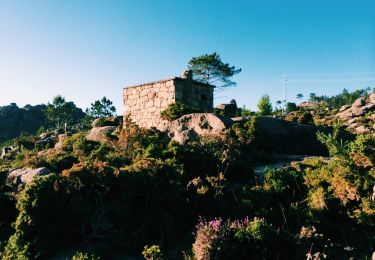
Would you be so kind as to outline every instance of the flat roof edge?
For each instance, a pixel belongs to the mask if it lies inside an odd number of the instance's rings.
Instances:
[[[161,83],[173,80],[187,80],[187,79],[179,77],[172,77],[170,78],[149,82],[144,83],[135,85],[127,86],[126,86],[122,89],[126,89],[140,87],[153,84]],[[203,85],[208,87],[215,88],[215,86],[207,83],[201,82],[194,80],[193,79],[193,83],[200,85]]]

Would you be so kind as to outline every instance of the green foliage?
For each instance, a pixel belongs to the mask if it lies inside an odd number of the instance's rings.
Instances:
[[[108,119],[104,117],[100,117],[102,118],[99,118],[98,123],[97,121],[96,127],[111,126],[116,126],[119,124],[113,120],[106,120]]]
[[[279,194],[279,195],[284,194],[286,201],[291,195],[296,200],[296,194],[300,194],[301,198],[304,191],[303,182],[303,178],[302,174],[292,169],[286,168],[278,168],[276,169],[268,170],[264,176],[264,188],[267,190],[272,190]]]
[[[14,231],[14,230],[11,224],[16,219],[17,215],[16,206],[15,208],[16,200],[12,195],[9,188],[6,185],[7,170],[0,170],[0,252],[4,251],[4,247],[7,241]],[[1,257],[1,252],[0,255]]]
[[[361,135],[357,136],[356,140],[349,145],[350,149],[349,153],[351,158],[358,167],[362,167],[367,169],[371,168],[375,166],[375,134],[369,134],[365,135]]]
[[[199,222],[196,227],[196,237],[193,246],[194,255],[196,259],[255,259],[273,259],[277,257],[287,257],[287,253],[284,247],[289,243],[283,240],[281,234],[270,225],[266,223],[264,219],[255,218],[251,222],[246,218],[242,221],[224,221],[221,219],[215,219],[209,222],[203,221]]]
[[[94,254],[92,254],[84,252],[78,252],[73,256],[72,256],[71,260],[99,260],[102,259]]]
[[[27,105],[20,109],[15,103],[13,103],[7,106],[0,106],[0,142],[13,138],[17,137],[23,132],[34,133],[42,126],[46,126],[46,118],[44,112],[47,106],[43,105],[37,105],[35,106]]]
[[[247,116],[251,116],[252,114],[251,110],[246,108],[245,106],[241,107],[243,108],[237,107],[236,114],[236,116],[240,116],[244,117]]]
[[[199,112],[191,108],[184,104],[177,102],[172,104],[171,104],[164,110],[160,113],[161,117],[166,120],[171,121],[175,120],[179,118],[184,115],[197,112]]]
[[[76,259],[96,259],[94,255],[83,252],[94,252],[106,259],[111,259],[118,255],[139,255],[142,251],[147,260],[161,257],[160,247],[143,245],[161,245],[166,258],[179,258],[178,252],[191,250],[197,259],[301,259],[314,257],[346,259],[370,254],[374,249],[375,206],[372,199],[375,182],[374,157],[374,135],[360,135],[352,142],[341,142],[337,127],[331,136],[320,132],[319,137],[331,152],[331,158],[310,158],[287,167],[269,170],[263,175],[255,175],[251,166],[260,159],[265,159],[264,144],[270,137],[262,137],[262,125],[272,118],[253,116],[251,120],[235,123],[223,136],[202,138],[182,145],[172,141],[158,130],[140,128],[126,119],[126,125],[114,139],[107,143],[100,143],[86,140],[84,132],[66,138],[58,150],[49,149],[38,156],[36,151],[25,150],[13,161],[1,160],[0,175],[0,250],[4,259],[46,259],[77,248],[89,249],[75,254]],[[4,185],[8,168],[16,163],[18,167],[41,165],[47,166],[54,174],[36,178],[22,189],[15,191]],[[199,221],[193,238],[191,232],[199,216],[213,221]],[[300,142],[307,146],[306,134]],[[295,125],[278,119],[281,124]],[[299,141],[294,135],[292,145]],[[272,151],[278,151],[276,146],[271,146]],[[242,219],[233,222],[227,219]],[[250,220],[248,216],[259,216]]]
[[[164,259],[161,251],[159,246],[157,245],[154,245],[150,246],[145,246],[143,251],[142,254],[143,255],[145,259],[150,260],[160,260]]]
[[[307,124],[314,125],[314,121],[312,116],[310,112],[302,110],[298,111],[296,111],[292,113],[289,113],[285,118],[285,120],[302,124]]]
[[[188,70],[192,70],[194,80],[214,85],[219,88],[224,88],[234,86],[237,84],[231,80],[231,77],[241,72],[241,70],[229,65],[228,63],[224,63],[219,55],[215,51],[214,53],[202,55],[197,57],[193,57],[189,62]]]
[[[91,107],[90,108],[86,110],[86,113],[95,118],[113,116],[113,115],[116,111],[116,109],[114,105],[113,107],[113,102],[108,99],[105,97],[104,96],[101,100],[97,100],[93,103],[91,103]]]
[[[297,109],[297,107],[295,103],[289,102],[286,104],[286,113],[291,113],[289,112],[296,111]]]
[[[345,157],[345,159],[348,155],[348,142],[346,142],[341,139],[339,139],[339,135],[340,127],[341,126],[337,125],[335,127],[334,125],[333,133],[331,134],[325,134],[321,132],[317,132],[317,138],[320,142],[326,146],[331,156],[337,156],[342,158]]]
[[[53,126],[59,129],[64,129],[65,124],[69,126],[77,123],[82,119],[83,119],[85,115],[81,109],[77,108],[73,102],[67,102],[64,97],[59,95],[54,97],[52,103],[48,103],[45,111],[46,117],[51,126]]]
[[[260,99],[257,105],[259,112],[260,115],[270,115],[272,112],[272,103],[271,103],[269,95],[263,95]]]
[[[372,91],[369,88],[365,89],[361,89],[350,92],[348,90],[344,89],[341,94],[329,97],[327,96],[316,96],[316,94],[311,92],[309,101],[312,102],[324,102],[330,107],[338,109],[339,108],[344,105],[352,105],[353,102],[360,97],[368,95],[369,91]]]
[[[61,153],[47,159],[47,166],[51,171],[59,173],[60,172],[65,169],[68,169],[72,167],[73,165],[74,164],[78,162],[78,159],[73,155],[69,153]]]

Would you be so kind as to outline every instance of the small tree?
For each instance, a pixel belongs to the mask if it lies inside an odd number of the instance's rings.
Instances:
[[[297,94],[296,98],[299,100],[300,100],[304,97],[303,94],[299,93],[301,94]]]
[[[259,114],[264,115],[270,115],[272,112],[272,106],[269,95],[265,94],[260,99],[258,104],[257,105],[259,112]]]
[[[312,102],[313,102],[317,101],[317,97],[315,93],[310,93],[309,101]]]
[[[48,103],[45,111],[46,117],[50,124],[54,125],[56,128],[61,129],[63,128],[65,124],[69,124],[74,123],[83,117],[83,111],[77,107],[73,102],[67,102],[63,96],[59,95],[53,98],[52,104]]]
[[[86,110],[86,113],[95,118],[112,116],[116,111],[116,109],[114,105],[113,107],[113,102],[108,99],[105,97],[104,96],[101,100],[97,100],[93,103],[91,103],[91,108]]]
[[[296,111],[297,109],[297,108],[296,104],[292,102],[288,102],[286,105],[286,112],[289,113],[293,111]]]
[[[198,81],[214,85],[220,89],[236,85],[236,83],[229,78],[241,72],[241,70],[229,65],[228,63],[224,63],[216,52],[215,53],[202,55],[197,57],[193,57],[189,62],[188,69],[192,71],[194,79]]]

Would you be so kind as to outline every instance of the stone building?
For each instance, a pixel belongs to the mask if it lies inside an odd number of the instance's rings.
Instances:
[[[166,79],[124,88],[123,94],[124,108],[124,115],[125,117],[129,115],[132,120],[141,127],[149,128],[152,127],[161,128],[168,123],[160,117],[160,113],[168,107],[168,105],[178,102],[184,104],[197,111],[202,112],[213,112],[213,92],[215,86],[193,80],[192,77],[191,71],[185,71],[182,77],[175,77]]]

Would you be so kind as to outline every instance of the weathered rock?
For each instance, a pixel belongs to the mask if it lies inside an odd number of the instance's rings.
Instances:
[[[348,105],[346,105],[342,106],[339,110],[341,112],[350,108],[352,106]]]
[[[59,134],[58,137],[58,142],[55,144],[54,149],[60,149],[62,147],[64,140],[70,135],[66,134]]]
[[[222,114],[222,115],[230,117],[234,117],[236,115],[237,105],[235,104],[220,104],[216,106],[215,109],[218,114]]]
[[[123,116],[116,116],[114,117],[98,118],[94,120],[93,121],[91,125],[94,129],[96,127],[111,126],[117,126],[122,125],[123,121]]]
[[[107,140],[107,136],[108,134],[112,134],[116,129],[118,127],[114,126],[102,126],[104,127],[100,127],[92,128],[90,132],[86,137],[87,140],[102,142],[106,141]]]
[[[0,158],[3,158],[4,157],[12,151],[12,148],[10,147],[3,147],[2,150]]]
[[[361,116],[365,113],[365,109],[364,111],[363,107],[353,107],[351,110],[352,116],[357,116],[355,117]]]
[[[36,144],[39,145],[44,146],[48,144],[51,147],[53,147],[55,143],[56,139],[55,141],[55,137],[51,136],[50,137],[46,137],[42,139],[37,141]]]
[[[230,119],[234,122],[232,123],[242,122],[250,119],[252,117],[248,116],[243,116],[241,117],[233,117]]]
[[[42,140],[46,138],[48,134],[44,132],[45,133],[41,133],[39,136],[40,139]]]
[[[352,118],[354,117],[352,116],[354,116],[351,108],[349,108],[349,109],[337,114],[336,116],[340,118],[341,120],[346,121]]]
[[[4,147],[3,146],[1,153],[0,158],[4,158],[6,156],[10,154],[14,154],[18,152],[19,150],[19,146],[15,145],[10,145],[12,146]]]
[[[375,93],[371,93],[373,94],[370,94],[369,99],[369,103],[375,104]]]
[[[358,98],[357,101],[356,99],[352,105],[352,107],[360,107],[366,104],[366,101],[364,97],[360,97],[362,98]]]
[[[321,155],[328,152],[327,151],[326,147],[317,140],[316,132],[322,132],[326,134],[332,133],[332,129],[328,128],[296,123],[284,120],[267,117],[263,117],[259,116],[254,118],[253,125],[255,132],[254,145],[272,153],[288,154]],[[355,136],[345,131],[340,131],[339,135],[339,139],[347,140],[348,141],[354,139]]]
[[[49,169],[45,167],[41,167],[41,168],[34,169],[28,168],[24,168],[11,171],[8,175],[7,179],[7,183],[13,185],[26,184],[32,181],[34,177],[46,175],[50,173]]]
[[[355,127],[355,132],[358,134],[362,134],[369,133],[370,131],[370,129],[364,126],[360,126],[356,128]]]
[[[319,102],[306,102],[306,101],[301,103],[297,106],[301,108],[311,109],[315,109],[319,107],[319,106],[326,105],[326,102],[323,101]]]
[[[98,127],[99,121],[100,123],[100,118],[96,118],[96,120],[95,118],[91,124],[92,128]]]
[[[185,115],[178,119],[170,123],[165,129],[160,129],[165,132],[166,132],[169,137],[176,141],[180,143],[184,143],[191,140],[198,140],[202,136],[215,136],[223,134],[225,132],[227,125],[231,123],[223,119],[212,113],[195,113],[191,114]]]

